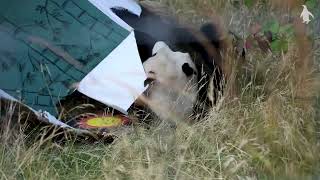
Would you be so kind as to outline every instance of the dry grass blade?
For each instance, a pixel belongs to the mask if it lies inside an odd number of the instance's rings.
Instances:
[[[295,40],[289,44],[287,52],[278,54],[264,53],[256,50],[247,52],[246,61],[240,61],[227,40],[225,52],[221,55],[225,61],[221,62],[227,76],[225,93],[216,106],[209,110],[209,114],[204,118],[200,113],[191,118],[199,118],[193,124],[177,120],[175,128],[165,123],[152,124],[147,128],[134,124],[133,132],[115,140],[112,145],[98,144],[78,144],[71,140],[65,144],[59,144],[53,141],[54,136],[40,136],[39,140],[33,140],[32,135],[46,132],[46,130],[33,132],[26,134],[23,127],[18,128],[13,126],[15,121],[23,116],[12,116],[23,113],[15,105],[1,106],[1,125],[5,124],[1,130],[0,147],[0,179],[319,179],[320,175],[319,166],[320,158],[319,127],[319,70],[320,48],[319,29],[315,30],[301,23],[300,19],[291,18],[302,0],[270,1],[256,1],[254,8],[250,9],[243,5],[244,1],[192,0],[157,0],[157,2],[168,5],[173,9],[183,22],[193,22],[196,26],[204,22],[209,22],[219,13],[223,29],[230,29],[241,38],[247,37],[250,32],[250,26],[258,22],[280,18],[281,22],[294,20]],[[319,19],[314,19],[315,25],[319,24]],[[78,107],[70,110],[70,113],[80,108]],[[147,104],[149,99],[143,99]]]

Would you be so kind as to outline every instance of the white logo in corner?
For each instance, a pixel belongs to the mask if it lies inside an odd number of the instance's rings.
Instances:
[[[303,10],[300,16],[303,20],[303,23],[308,24],[311,20],[310,19],[310,15],[313,19],[314,18],[313,14],[308,10],[306,5],[301,5],[303,6]]]

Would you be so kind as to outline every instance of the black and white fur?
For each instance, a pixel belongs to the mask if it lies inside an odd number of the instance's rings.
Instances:
[[[217,99],[218,92],[222,91],[221,83],[223,78],[221,67],[218,67],[212,54],[209,53],[201,42],[186,28],[178,24],[173,18],[166,16],[162,16],[157,13],[154,13],[152,9],[142,6],[142,12],[140,17],[133,14],[123,9],[113,9],[114,13],[116,14],[128,24],[134,28],[135,36],[137,43],[140,56],[143,63],[144,63],[157,54],[153,52],[155,44],[160,41],[165,43],[174,52],[180,52],[187,53],[191,56],[192,64],[188,63],[181,67],[181,70],[174,71],[177,73],[183,73],[186,77],[195,73],[197,77],[198,85],[197,95],[199,102],[205,102],[205,104],[214,104]],[[220,56],[219,51],[221,48],[221,44],[220,35],[214,25],[210,24],[204,24],[199,31],[210,43],[216,50],[217,56]],[[213,84],[212,94],[216,97],[212,97],[214,102],[210,102],[210,98],[208,96],[209,84]],[[163,98],[161,96],[157,98]],[[209,81],[214,81],[210,83]]]
[[[148,80],[147,82],[149,86],[147,92],[143,93],[148,99],[146,103],[150,109],[162,119],[182,118],[185,119],[189,117],[193,112],[193,108],[197,98],[198,85],[197,80],[197,71],[194,63],[193,63],[189,54],[176,51],[177,52],[172,51],[168,45],[161,41],[160,41],[155,44],[152,53],[154,55],[143,63],[144,68],[147,74]]]

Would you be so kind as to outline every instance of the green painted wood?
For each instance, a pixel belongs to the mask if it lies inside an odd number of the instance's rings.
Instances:
[[[0,2],[0,88],[9,94],[35,109],[40,109],[45,110],[57,116],[57,105],[60,100],[73,91],[72,84],[78,82],[96,66],[100,62],[128,36],[129,32],[115,23],[107,16],[100,11],[87,0],[6,0]]]

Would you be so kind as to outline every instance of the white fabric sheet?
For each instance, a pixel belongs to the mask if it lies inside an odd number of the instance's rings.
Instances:
[[[147,89],[144,86],[144,82],[146,78],[145,72],[141,62],[137,48],[136,42],[133,31],[131,34],[114,50],[101,62],[80,82],[78,87],[78,91],[94,99],[117,109],[124,113],[125,113],[132,104],[137,98],[141,94]]]

